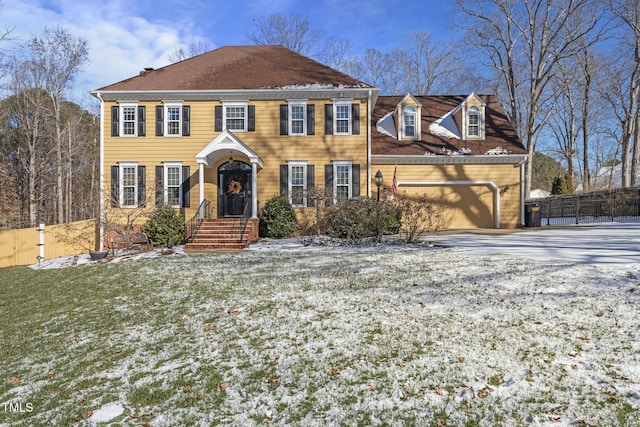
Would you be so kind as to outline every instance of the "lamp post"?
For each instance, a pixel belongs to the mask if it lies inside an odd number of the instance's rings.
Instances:
[[[383,180],[383,175],[380,170],[378,170],[375,175],[375,183],[377,187],[377,201],[380,201],[380,187],[382,186]]]

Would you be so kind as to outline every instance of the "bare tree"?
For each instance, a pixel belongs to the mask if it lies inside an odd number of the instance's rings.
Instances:
[[[187,53],[182,46],[176,46],[170,54],[168,58],[170,62],[174,63],[182,61],[191,57],[193,57],[209,51],[211,49],[211,45],[206,41],[197,41],[189,44]]]
[[[404,78],[405,92],[421,95],[431,95],[445,93],[452,89],[455,85],[455,76],[460,66],[453,56],[453,49],[447,45],[434,43],[430,35],[425,32],[419,32],[410,35],[406,45],[408,49],[401,49],[401,54],[397,55],[403,68],[402,74]]]
[[[249,41],[257,45],[281,45],[300,54],[309,56],[314,50],[322,38],[323,34],[321,30],[314,28],[310,21],[307,17],[297,14],[289,16],[278,14],[273,14],[266,17],[259,17],[254,20],[255,26],[255,30],[247,34]]]
[[[471,4],[462,0],[456,0],[459,11],[470,21],[466,27],[469,36],[468,42],[479,49],[496,73],[502,87],[506,93],[509,113],[518,133],[525,143],[529,156],[526,168],[526,196],[531,190],[531,160],[535,151],[537,136],[553,111],[542,109],[549,97],[548,89],[559,62],[575,53],[577,41],[583,40],[588,47],[599,39],[598,20],[591,9],[593,0],[483,0]]]
[[[624,51],[617,59],[625,58],[625,63],[616,68],[619,74],[611,77],[615,79],[622,78],[618,81],[617,88],[620,88],[619,98],[614,101],[621,103],[618,107],[618,116],[621,126],[621,132],[622,188],[631,186],[632,179],[635,186],[635,179],[638,175],[638,161],[640,124],[637,123],[640,117],[640,0],[608,0],[608,5],[610,10],[621,24],[622,34],[619,45]],[[631,141],[633,136],[633,145]]]
[[[54,149],[57,173],[56,191],[56,219],[58,223],[63,223],[65,219],[64,205],[64,187],[63,183],[64,171],[63,152],[65,144],[64,137],[65,130],[62,115],[62,108],[66,91],[74,80],[81,68],[88,60],[87,40],[73,36],[66,30],[60,27],[54,29],[45,28],[42,35],[33,37],[27,44],[29,58],[27,60],[32,78],[33,87],[44,90],[49,96],[51,100],[50,104],[54,127]]]

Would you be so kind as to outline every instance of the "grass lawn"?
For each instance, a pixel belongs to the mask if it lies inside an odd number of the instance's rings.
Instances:
[[[400,246],[377,251],[370,248],[347,250],[218,253],[198,256],[179,256],[50,270],[0,269],[0,426],[43,426],[88,425],[115,406],[109,425],[187,426],[192,425],[298,425],[517,426],[524,425],[640,426],[640,280],[626,273],[582,265],[548,265],[507,255],[485,255],[448,249],[408,248]]]

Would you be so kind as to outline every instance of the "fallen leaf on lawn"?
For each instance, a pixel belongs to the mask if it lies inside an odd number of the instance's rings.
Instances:
[[[16,385],[20,383],[20,379],[21,375],[22,374],[18,373],[16,375],[6,380],[5,379],[5,384],[7,384]]]
[[[229,383],[221,383],[219,386],[220,390],[224,392],[226,392],[229,387]]]
[[[212,329],[211,328],[209,324],[206,324],[204,328],[205,333],[206,332],[208,332]]]
[[[435,385],[437,386],[433,386],[432,388],[438,395],[442,396],[443,395],[443,391],[442,390],[439,386]]]
[[[467,400],[465,399],[464,398],[461,402],[461,407],[466,410],[467,409],[469,409],[469,404]]]
[[[186,385],[183,387],[183,391],[186,392],[190,392],[192,390],[192,386],[190,385]]]
[[[228,311],[228,313],[230,316],[238,316],[240,313],[240,311],[236,310],[232,310]]]
[[[483,398],[487,397],[489,393],[493,391],[493,390],[491,387],[487,386],[477,392],[478,397]]]
[[[93,411],[89,410],[82,412],[82,416],[84,419],[88,419],[89,418],[93,415]]]

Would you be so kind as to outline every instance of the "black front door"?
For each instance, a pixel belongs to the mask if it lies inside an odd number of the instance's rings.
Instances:
[[[243,162],[234,160],[230,161],[220,166],[218,170],[219,177],[218,202],[218,217],[251,217],[251,176],[252,170],[251,166]]]

